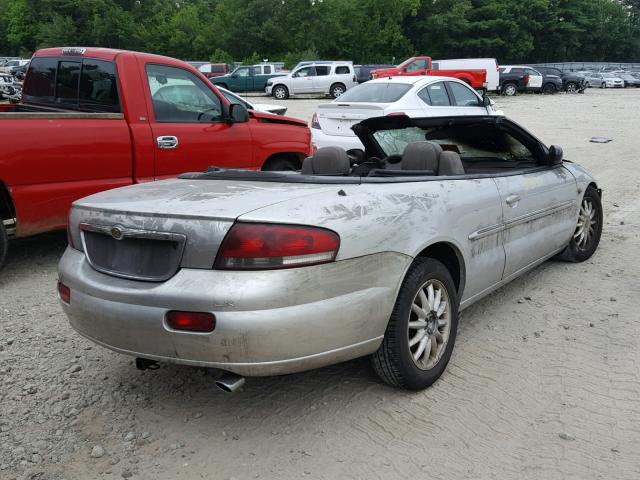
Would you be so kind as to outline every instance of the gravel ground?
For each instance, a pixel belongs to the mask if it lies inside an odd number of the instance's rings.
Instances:
[[[164,364],[158,371],[136,371],[131,359],[96,346],[72,332],[55,299],[56,263],[65,246],[65,234],[49,234],[12,243],[9,261],[0,278],[0,479],[228,479],[309,477],[318,479],[407,478],[633,479],[640,477],[640,287],[638,218],[640,213],[639,117],[640,89],[632,91],[589,90],[585,95],[523,96],[496,99],[499,107],[547,142],[563,145],[566,157],[580,162],[595,174],[604,190],[605,226],[600,249],[590,261],[578,265],[550,261],[463,312],[456,348],[446,373],[431,389],[417,393],[397,391],[378,382],[364,358],[321,370],[280,377],[249,379],[244,391],[233,397],[218,391],[206,370]],[[309,119],[318,100],[284,100],[291,115]],[[592,136],[612,137],[610,144],[589,143]]]

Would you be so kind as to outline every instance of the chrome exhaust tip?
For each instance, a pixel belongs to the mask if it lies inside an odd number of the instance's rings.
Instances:
[[[230,372],[226,372],[220,377],[215,381],[215,385],[221,390],[228,393],[233,393],[239,390],[245,383],[245,378],[236,374]]]

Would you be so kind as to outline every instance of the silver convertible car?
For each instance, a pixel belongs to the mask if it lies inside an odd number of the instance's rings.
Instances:
[[[59,264],[59,296],[72,326],[91,341],[136,358],[139,369],[154,367],[160,361],[215,368],[224,371],[217,384],[230,392],[244,383],[244,377],[284,374],[311,369],[368,355],[376,372],[386,383],[406,389],[425,389],[441,375],[453,353],[459,311],[553,256],[576,263],[590,258],[599,244],[603,220],[600,190],[591,175],[575,163],[563,161],[561,148],[546,145],[512,121],[497,116],[418,118],[399,115],[367,119],[353,127],[366,149],[348,151],[326,146],[304,161],[301,172],[261,172],[217,169],[108,191],[75,202],[70,213],[69,246]]]

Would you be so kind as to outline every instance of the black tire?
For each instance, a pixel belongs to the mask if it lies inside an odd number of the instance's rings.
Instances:
[[[565,89],[567,93],[577,93],[578,91],[578,85],[574,82],[568,82]]]
[[[0,271],[4,267],[6,259],[8,248],[8,238],[5,227],[3,223],[1,216],[0,219]]]
[[[389,385],[411,390],[421,390],[431,385],[441,376],[449,361],[454,347],[458,322],[458,297],[451,274],[441,262],[430,258],[418,258],[410,268],[401,287],[388,324],[383,341],[377,352],[371,356],[372,367],[378,376]],[[436,342],[436,362],[430,366],[418,367],[418,361],[414,359],[414,354],[421,355],[417,351],[412,352],[411,348],[420,347],[421,341],[412,347],[409,343],[410,335],[410,322],[415,323],[416,315],[412,309],[412,304],[418,300],[420,291],[431,281],[440,289],[445,289],[447,306],[441,315],[445,315],[447,308],[450,308],[446,319],[449,326],[446,341]],[[440,328],[447,328],[438,326],[438,332],[433,330],[434,324],[433,311],[430,312],[424,323],[428,325],[425,331],[432,327],[433,333],[441,333]],[[430,343],[429,351],[432,351],[429,335],[425,343]],[[431,361],[431,354],[423,353],[428,356],[427,361]],[[437,316],[434,322],[438,322]]]
[[[329,92],[331,97],[335,99],[346,92],[346,88],[344,84],[340,83],[336,83],[331,86]]]
[[[285,156],[273,158],[266,162],[262,169],[264,171],[296,171],[300,169],[297,161]]]
[[[556,86],[555,85],[551,83],[548,83],[544,85],[542,91],[543,94],[555,94],[557,90]]]
[[[600,195],[594,186],[589,186],[586,191],[580,204],[580,213],[578,223],[569,243],[565,249],[558,256],[559,259],[571,262],[582,262],[590,258],[595,252],[599,244],[602,232],[603,218],[603,213]],[[582,244],[580,242],[580,222],[582,220],[582,213],[585,206],[585,201],[589,203],[594,213],[594,217],[590,222],[591,228],[593,229],[589,240]]]
[[[606,87],[606,83],[604,82],[602,82],[600,88],[605,89]]]
[[[284,100],[289,98],[289,91],[287,87],[283,85],[277,85],[273,87],[272,92],[273,97],[279,100]]]
[[[508,96],[515,96],[517,93],[517,85],[511,82],[507,83],[505,83],[502,88],[502,94]]]

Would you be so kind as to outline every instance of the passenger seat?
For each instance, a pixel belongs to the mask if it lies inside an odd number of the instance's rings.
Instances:
[[[344,176],[349,175],[351,164],[350,160],[345,150],[341,148],[333,146],[319,148],[311,157],[307,157],[303,162],[301,172],[304,175],[335,175]]]
[[[402,156],[401,165],[401,170],[407,170],[418,171],[422,170],[427,171],[434,175],[442,176],[461,175],[465,174],[464,168],[460,157],[458,153],[450,151],[443,151],[441,146],[436,143],[425,141],[410,144],[406,146]]]

